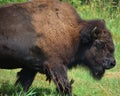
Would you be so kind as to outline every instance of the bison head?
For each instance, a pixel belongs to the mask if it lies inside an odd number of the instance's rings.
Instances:
[[[112,37],[108,29],[106,28],[105,23],[103,20],[93,20],[89,21],[85,21],[87,22],[83,25],[83,27],[80,32],[80,42],[79,51],[78,53],[80,58],[79,59],[83,64],[87,65],[90,69],[94,77],[98,79],[101,79],[105,71],[105,69],[109,69],[115,66],[116,63],[114,57],[114,46],[113,42]]]

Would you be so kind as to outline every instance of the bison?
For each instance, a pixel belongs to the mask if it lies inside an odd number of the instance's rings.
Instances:
[[[114,45],[110,31],[106,27],[105,21],[100,19],[92,20],[84,20],[80,17],[76,11],[70,4],[61,2],[56,0],[34,0],[34,1],[17,4],[8,5],[0,8],[0,69],[10,69],[21,68],[21,71],[17,73],[17,80],[15,84],[20,84],[26,92],[30,87],[35,77],[38,72],[46,75],[46,80],[50,81],[53,80],[57,87],[58,92],[59,92],[64,96],[67,94],[70,96],[72,96],[72,86],[73,81],[68,81],[67,70],[77,65],[83,64],[88,67],[93,75],[97,79],[101,79],[104,74],[106,69],[109,69],[115,66],[116,62],[114,56]]]

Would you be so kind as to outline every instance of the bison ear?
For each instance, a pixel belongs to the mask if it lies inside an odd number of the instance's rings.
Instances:
[[[98,28],[96,27],[98,26],[93,26],[89,25],[91,26],[87,26],[82,29],[80,33],[80,42],[83,44],[87,44],[91,42],[96,39],[97,39],[99,32]]]

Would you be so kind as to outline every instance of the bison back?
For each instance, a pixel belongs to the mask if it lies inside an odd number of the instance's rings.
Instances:
[[[44,59],[43,58],[47,57],[47,59],[50,57],[57,57],[61,56],[61,58],[69,59],[72,58],[75,53],[76,47],[78,43],[76,38],[78,38],[79,34],[78,27],[79,23],[81,20],[79,16],[72,6],[66,3],[62,3],[56,0],[35,0],[37,1],[27,2],[28,3],[14,4],[9,6],[1,7],[0,10],[0,38],[0,57],[1,65],[5,63],[5,64],[9,63],[4,61],[11,61],[11,64],[16,67],[20,67],[24,65],[31,66],[32,66],[36,63],[41,62],[43,63]],[[11,67],[9,68],[12,68],[10,64],[7,65]]]

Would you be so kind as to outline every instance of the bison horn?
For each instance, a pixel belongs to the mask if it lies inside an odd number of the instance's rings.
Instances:
[[[97,26],[95,26],[92,31],[93,33],[97,28]]]
[[[96,25],[92,30],[91,34],[92,32],[92,37],[95,38],[99,37],[98,36],[97,27]]]

